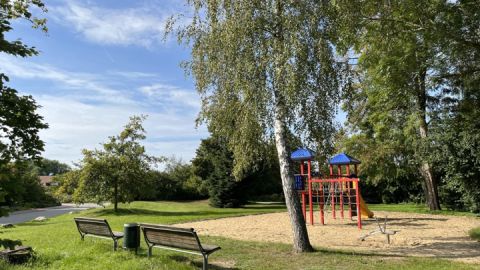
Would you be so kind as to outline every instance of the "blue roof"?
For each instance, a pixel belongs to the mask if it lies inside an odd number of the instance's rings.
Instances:
[[[329,160],[329,164],[332,165],[343,165],[356,164],[360,164],[361,162],[357,159],[348,155],[349,154],[343,153],[341,153],[336,155]]]
[[[313,151],[304,148],[300,148],[291,153],[291,159],[295,161],[309,160],[313,159],[314,156]]]

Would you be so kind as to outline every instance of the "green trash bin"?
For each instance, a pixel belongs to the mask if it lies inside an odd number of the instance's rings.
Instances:
[[[140,228],[138,224],[136,223],[126,223],[128,224],[124,224],[124,233],[123,244],[123,248],[128,250],[133,249],[135,249],[136,254],[140,245]]]

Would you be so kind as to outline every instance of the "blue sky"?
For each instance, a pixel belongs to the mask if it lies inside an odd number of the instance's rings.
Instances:
[[[96,148],[110,136],[118,134],[131,116],[143,114],[149,116],[144,125],[147,132],[147,139],[144,143],[149,154],[159,156],[176,157],[189,162],[194,156],[201,139],[209,136],[205,126],[196,128],[194,123],[200,108],[200,99],[194,89],[194,82],[180,67],[180,62],[189,59],[189,48],[184,45],[178,45],[174,36],[164,40],[164,29],[167,18],[174,14],[189,13],[184,0],[138,0],[134,1],[116,0],[91,1],[86,0],[44,0],[49,13],[39,15],[48,19],[48,34],[31,28],[30,24],[24,21],[14,21],[14,30],[6,36],[11,40],[21,38],[27,45],[36,46],[41,55],[24,59],[0,54],[0,70],[11,78],[10,85],[24,94],[32,95],[42,108],[38,110],[50,127],[39,134],[46,144],[43,156],[70,164],[81,160],[81,150]],[[340,112],[340,119],[344,119],[344,113]]]
[[[39,56],[22,59],[0,54],[0,70],[10,77],[12,86],[24,94],[32,95],[42,107],[39,112],[51,127],[40,134],[46,145],[44,157],[68,163],[79,161],[82,148],[95,149],[110,136],[118,134],[131,115],[148,114],[145,126],[147,132],[146,149],[152,155],[175,156],[189,162],[201,140],[209,135],[205,127],[195,128],[195,120],[200,107],[199,98],[194,89],[193,80],[185,75],[184,70],[179,67],[180,62],[189,58],[189,48],[177,44],[174,38],[163,41],[165,20],[171,15],[186,10],[183,0],[145,1],[118,1],[45,0],[49,12],[44,15],[48,20],[48,34],[32,29],[27,22],[15,21],[14,30],[6,37],[11,40],[21,38],[26,44],[34,46],[41,52]]]

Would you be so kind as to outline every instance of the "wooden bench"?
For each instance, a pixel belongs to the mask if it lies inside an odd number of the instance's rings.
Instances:
[[[74,219],[78,230],[81,236],[81,240],[83,241],[85,236],[92,236],[102,238],[111,239],[115,242],[113,246],[114,252],[117,248],[119,239],[123,238],[124,234],[121,232],[116,232],[112,231],[106,219],[99,219],[79,217]]]
[[[179,228],[170,226],[149,224],[140,224],[141,229],[148,247],[148,256],[152,256],[152,248],[155,247],[170,250],[199,255],[203,256],[203,269],[206,270],[208,267],[208,256],[221,248],[219,246],[207,245],[201,244],[196,232],[193,228],[185,229],[187,228]]]

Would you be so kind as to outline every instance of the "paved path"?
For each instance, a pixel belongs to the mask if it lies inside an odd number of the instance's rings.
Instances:
[[[8,216],[4,217],[0,217],[0,224],[8,224],[6,223],[16,224],[24,222],[33,220],[37,217],[42,216],[48,218],[56,216],[74,211],[79,211],[99,207],[98,205],[94,204],[85,204],[81,205],[69,204],[62,204],[62,206],[43,208],[32,209],[12,212]]]

